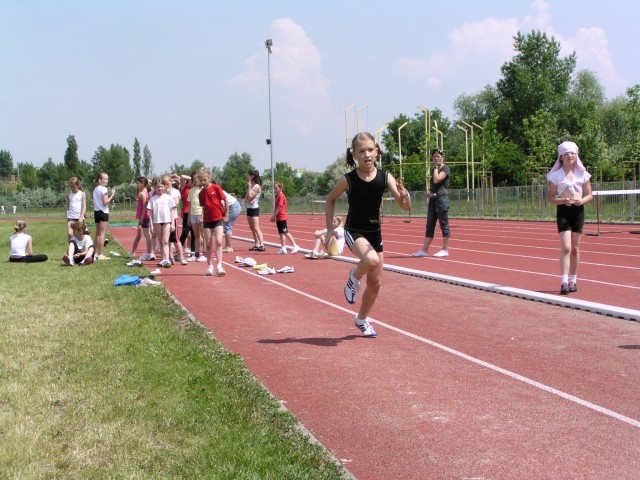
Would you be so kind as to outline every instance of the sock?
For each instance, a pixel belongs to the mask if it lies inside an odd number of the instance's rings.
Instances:
[[[563,274],[562,276],[561,274],[561,283],[568,283],[568,276],[567,274]]]
[[[577,275],[570,275],[569,278],[569,282],[571,282],[576,283],[577,279]]]

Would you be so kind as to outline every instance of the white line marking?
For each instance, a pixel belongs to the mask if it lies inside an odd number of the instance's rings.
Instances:
[[[453,355],[501,374],[513,379],[560,397],[564,399],[608,416],[637,428],[640,428],[640,421],[631,418],[600,406],[575,396],[536,381],[471,356],[446,346],[396,327],[381,321],[369,317],[370,321],[395,332],[444,351]],[[305,297],[344,312],[351,314],[355,316],[356,312],[279,282],[266,276],[261,276],[251,270],[226,263],[230,266],[245,273],[257,277]]]

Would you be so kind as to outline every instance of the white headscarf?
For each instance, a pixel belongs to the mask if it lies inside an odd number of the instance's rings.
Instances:
[[[549,180],[552,173],[562,168],[561,156],[566,153],[575,153],[577,158],[575,168],[581,171],[587,171],[583,164],[578,154],[579,150],[578,146],[574,142],[568,141],[563,142],[557,147],[558,155],[557,159],[554,165],[550,171],[547,175],[547,179]]]

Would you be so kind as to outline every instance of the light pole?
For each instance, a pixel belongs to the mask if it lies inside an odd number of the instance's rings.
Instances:
[[[465,141],[466,163],[466,180],[467,190],[469,190],[469,171],[468,167],[469,157],[468,134],[468,130],[460,125],[456,125],[456,127],[465,132]]]
[[[350,144],[349,145],[350,140],[348,130],[349,130],[348,125],[348,113],[351,109],[355,109],[357,105],[353,104],[345,109],[345,120],[346,148],[349,148]]]
[[[269,109],[269,137],[266,141],[270,148],[271,181],[272,199],[272,212],[275,208],[275,175],[273,157],[272,130],[272,120],[271,97],[270,74],[270,56],[272,52],[271,48],[272,46],[272,39],[266,39],[265,42],[265,47],[267,48],[268,56],[267,54],[268,62],[268,87]]]
[[[398,133],[399,153],[400,174],[400,180],[403,180],[402,158],[402,151],[401,134],[401,130],[409,123],[407,121],[398,128]]]

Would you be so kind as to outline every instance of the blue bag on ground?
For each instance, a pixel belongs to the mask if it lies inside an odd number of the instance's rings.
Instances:
[[[114,281],[113,286],[134,285],[138,285],[141,281],[140,277],[127,275],[126,274],[119,277]]]

